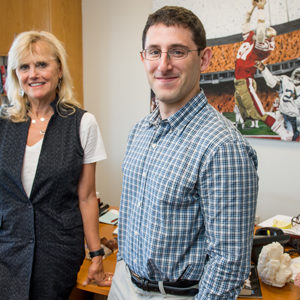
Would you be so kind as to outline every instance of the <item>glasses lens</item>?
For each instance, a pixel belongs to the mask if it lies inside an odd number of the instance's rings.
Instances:
[[[145,59],[150,60],[155,60],[159,59],[161,55],[161,51],[158,49],[146,49],[145,51],[144,49]]]
[[[186,57],[188,53],[188,50],[184,48],[178,47],[170,49],[169,49],[168,53],[171,58],[176,59],[181,59]]]
[[[296,224],[300,224],[300,214],[297,216],[292,218],[292,225],[295,226]]]

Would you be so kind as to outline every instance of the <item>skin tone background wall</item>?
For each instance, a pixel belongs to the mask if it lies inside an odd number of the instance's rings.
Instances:
[[[150,91],[139,55],[141,48],[141,34],[148,15],[152,10],[152,0],[129,0],[125,1],[111,0],[82,0],[83,35],[84,99],[85,108],[96,116],[101,129],[108,157],[105,161],[98,163],[97,168],[97,188],[103,201],[112,205],[119,205],[122,181],[122,174],[121,167],[126,146],[128,133],[133,124],[149,112]],[[300,213],[300,181],[299,177],[300,161],[300,143],[288,143],[277,141],[250,139],[248,140],[258,153],[260,184],[257,211],[261,221],[278,214],[282,214],[292,216]],[[212,26],[212,19],[219,20],[216,16],[208,15],[215,10],[206,8],[200,15],[205,27]],[[241,10],[232,10],[233,5],[238,0],[225,0],[229,11],[219,10],[231,16]],[[272,0],[276,5],[287,1]],[[205,0],[206,5],[215,2]],[[164,2],[169,5],[173,5],[170,0]],[[287,2],[294,3],[299,0],[290,0]],[[159,1],[154,1],[154,5],[160,5]],[[184,1],[180,1],[180,5],[184,5]]]

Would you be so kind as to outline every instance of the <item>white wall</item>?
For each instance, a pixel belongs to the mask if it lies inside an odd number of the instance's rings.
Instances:
[[[299,176],[300,158],[300,144],[295,142],[288,142],[267,140],[249,139],[250,143],[257,151],[259,163],[258,172],[260,178],[258,204],[257,207],[257,215],[260,216],[261,220],[264,220],[278,214],[294,216],[300,213],[300,180]]]
[[[137,0],[122,1],[114,0],[82,0],[83,33],[84,97],[85,109],[95,114],[99,123],[108,155],[108,159],[97,164],[97,188],[104,202],[114,205],[119,205],[121,189],[121,166],[126,145],[128,132],[135,122],[149,112],[149,89],[139,55],[141,48],[141,37],[144,23],[151,9],[151,0]]]
[[[85,108],[96,115],[101,128],[108,156],[108,160],[98,163],[97,169],[97,189],[100,193],[103,201],[113,205],[119,205],[121,190],[121,166],[125,149],[128,132],[132,125],[149,112],[149,89],[142,65],[138,53],[141,49],[141,34],[148,15],[152,10],[152,0],[82,0],[83,16],[84,94]],[[263,220],[277,214],[295,215],[300,212],[300,182],[298,177],[300,162],[300,143],[285,143],[280,141],[258,140],[251,139],[250,142],[258,153],[259,165],[260,186],[257,213]],[[204,25],[207,20],[203,20]]]

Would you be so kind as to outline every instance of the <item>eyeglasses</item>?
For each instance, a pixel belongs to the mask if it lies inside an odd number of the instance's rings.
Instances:
[[[144,59],[152,61],[157,60],[161,58],[162,53],[167,53],[168,58],[171,59],[176,60],[180,60],[185,58],[188,56],[189,52],[198,51],[200,51],[200,49],[191,50],[187,48],[181,47],[176,47],[174,48],[170,48],[168,51],[164,52],[159,49],[155,48],[148,49],[144,49],[144,50],[140,52]]]
[[[296,216],[291,219],[292,226],[296,226],[296,224],[300,224],[300,214]]]

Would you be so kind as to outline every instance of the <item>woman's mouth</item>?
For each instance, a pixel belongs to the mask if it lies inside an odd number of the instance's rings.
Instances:
[[[44,82],[36,82],[34,83],[30,83],[29,86],[31,87],[35,87],[44,85]]]

